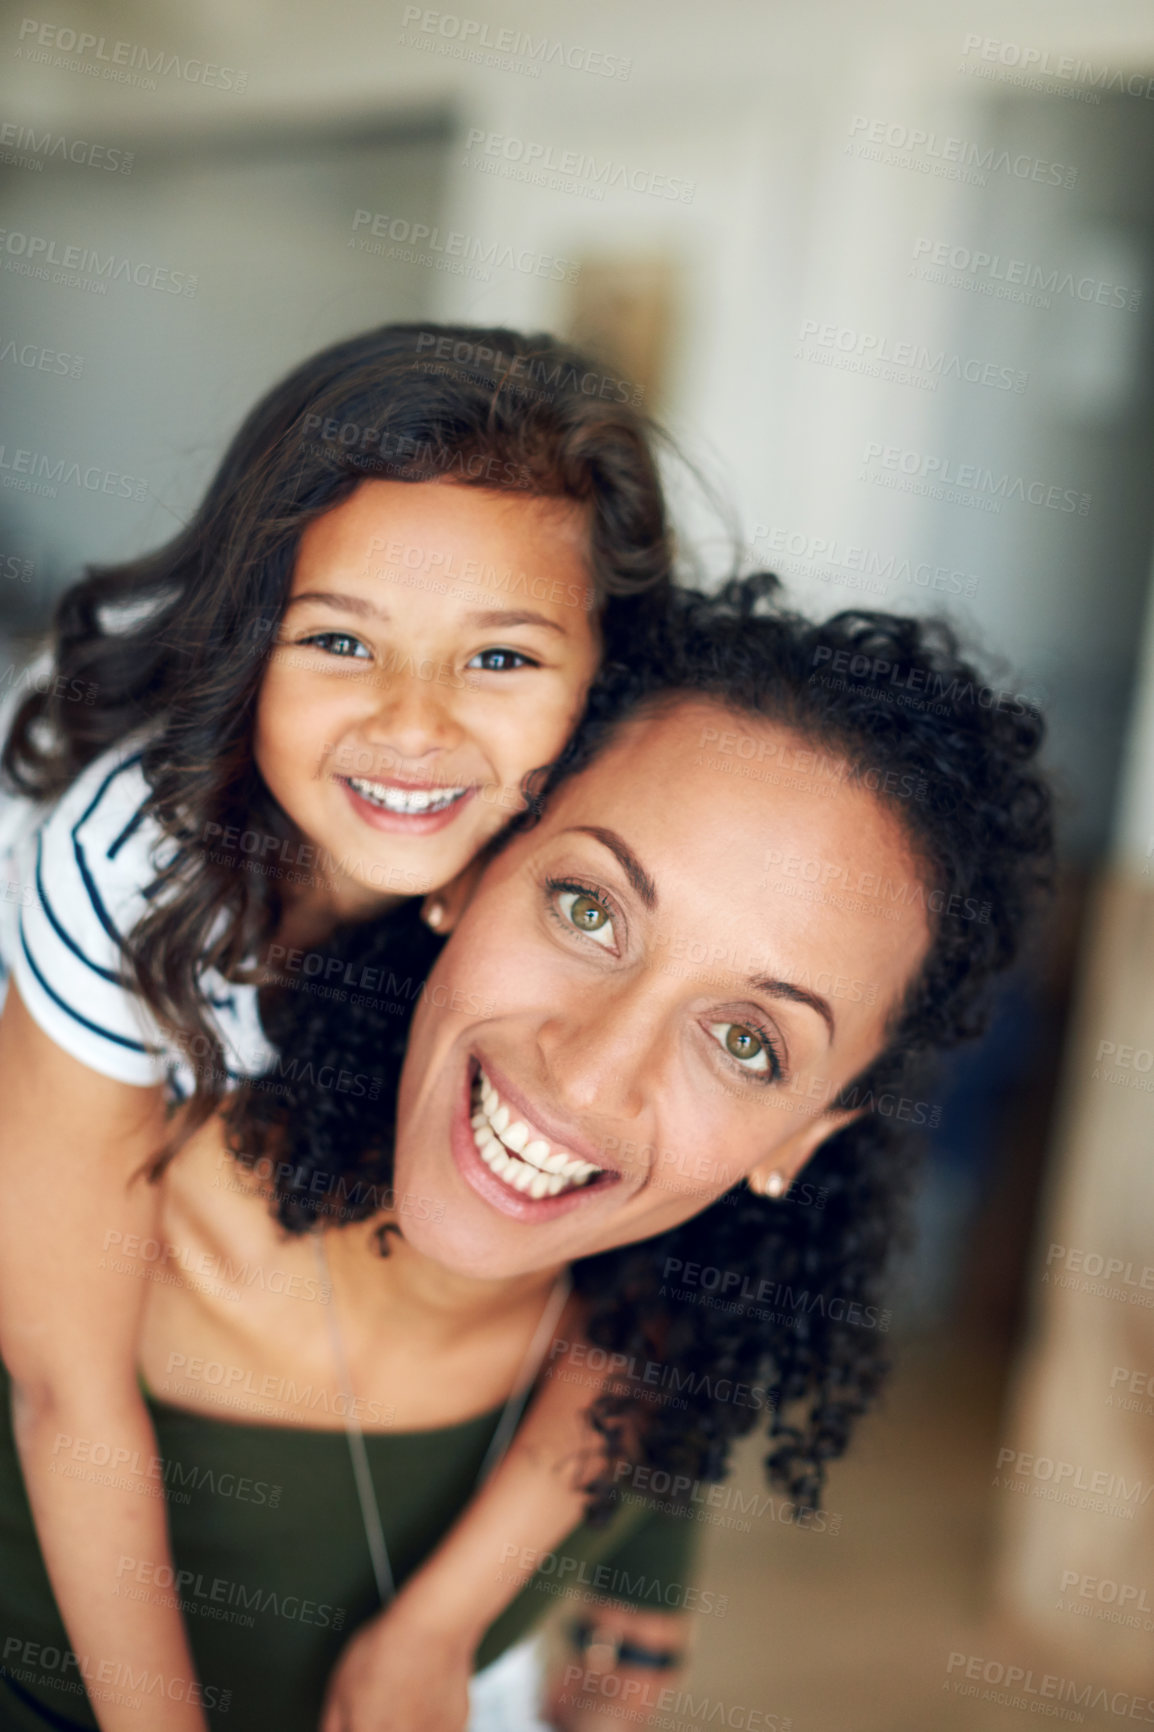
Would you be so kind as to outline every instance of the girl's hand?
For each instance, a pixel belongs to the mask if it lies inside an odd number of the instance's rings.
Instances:
[[[468,1694],[473,1652],[471,1641],[408,1618],[404,1607],[398,1603],[363,1627],[348,1643],[330,1678],[319,1732],[464,1732],[469,1712]]]

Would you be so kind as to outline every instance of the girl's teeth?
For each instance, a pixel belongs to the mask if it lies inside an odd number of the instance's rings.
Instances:
[[[528,1126],[522,1121],[514,1120],[487,1076],[480,1070],[474,1092],[474,1111],[471,1117],[475,1143],[482,1157],[493,1172],[518,1191],[538,1200],[584,1184],[602,1170],[589,1163],[554,1149],[542,1138],[531,1139]]]
[[[462,797],[466,791],[464,787],[433,789],[400,789],[360,778],[349,778],[349,783],[360,796],[373,804],[395,813],[405,815],[424,814],[442,810]]]

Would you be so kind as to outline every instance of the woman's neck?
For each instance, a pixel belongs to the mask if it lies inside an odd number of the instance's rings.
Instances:
[[[358,1309],[368,1307],[387,1312],[392,1328],[400,1324],[422,1335],[459,1339],[464,1334],[486,1331],[521,1314],[541,1310],[565,1265],[560,1265],[504,1279],[483,1279],[465,1275],[427,1257],[394,1232],[383,1240],[388,1255],[381,1257],[377,1242],[379,1223],[368,1222],[325,1233],[325,1250],[335,1287],[344,1289]]]

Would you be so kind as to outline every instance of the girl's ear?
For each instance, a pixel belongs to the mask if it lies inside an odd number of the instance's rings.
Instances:
[[[446,937],[451,933],[470,900],[474,889],[483,869],[483,861],[475,857],[450,883],[426,897],[421,908],[421,917],[439,936]]]
[[[746,1181],[750,1189],[761,1195],[780,1196],[786,1192],[795,1177],[823,1143],[861,1115],[863,1108],[820,1113],[807,1121],[749,1174]]]

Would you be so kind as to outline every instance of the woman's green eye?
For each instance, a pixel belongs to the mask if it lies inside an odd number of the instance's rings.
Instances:
[[[720,1022],[710,1025],[710,1031],[731,1056],[749,1070],[766,1073],[771,1067],[769,1050],[765,1039],[754,1029],[745,1024]]]
[[[613,925],[609,911],[590,894],[570,890],[560,892],[559,903],[566,920],[577,930],[590,936],[605,947],[612,937]]]

